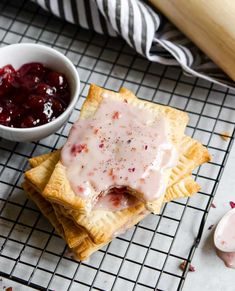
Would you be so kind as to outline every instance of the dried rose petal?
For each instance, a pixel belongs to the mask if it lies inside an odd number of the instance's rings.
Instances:
[[[75,156],[80,153],[82,152],[86,152],[87,153],[88,151],[87,144],[74,144],[71,148],[71,153],[74,157]]]
[[[212,201],[211,206],[212,208],[216,208],[216,206]]]
[[[179,266],[182,271],[184,271],[186,267],[186,263],[187,265],[186,261],[184,261],[179,265],[181,266]],[[195,267],[190,264],[189,267],[188,271],[189,270],[191,272],[195,272]]]
[[[112,118],[113,119],[119,119],[120,115],[118,111],[117,111],[113,113]]]
[[[189,271],[191,272],[195,272],[195,267],[190,264],[189,267]]]
[[[231,208],[233,208],[231,209],[235,208],[235,202],[231,201],[229,203]]]
[[[77,186],[77,191],[80,192],[84,192],[85,189],[83,187],[79,186]]]
[[[213,228],[214,224],[213,224],[209,226],[208,230],[211,230]]]

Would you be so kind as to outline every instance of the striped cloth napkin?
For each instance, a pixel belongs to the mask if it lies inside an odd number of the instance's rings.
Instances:
[[[231,87],[235,87],[234,83],[228,76],[188,39],[174,26],[168,21],[157,11],[151,7],[148,1],[134,0],[33,0],[46,10],[61,18],[66,20],[71,23],[79,25],[86,29],[92,29],[98,33],[103,34],[107,34],[113,37],[121,36],[126,42],[140,54],[153,62],[157,62],[166,65],[180,65],[186,74],[196,76],[223,85]]]

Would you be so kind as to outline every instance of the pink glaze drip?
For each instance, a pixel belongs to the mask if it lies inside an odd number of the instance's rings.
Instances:
[[[231,268],[235,268],[235,252],[224,252],[218,249],[216,249],[216,252],[219,258],[220,257],[222,259],[226,267]]]
[[[62,163],[66,168],[67,176],[74,191],[77,195],[84,197],[91,197],[94,192],[103,193],[107,193],[111,188],[124,186],[133,188],[143,193],[143,199],[147,201],[152,201],[161,196],[164,192],[166,188],[165,173],[166,170],[176,165],[178,158],[175,148],[168,140],[168,130],[166,121],[163,116],[157,117],[152,110],[135,106],[123,101],[114,100],[105,95],[103,100],[93,117],[86,119],[80,119],[73,125],[68,139],[62,150]]]

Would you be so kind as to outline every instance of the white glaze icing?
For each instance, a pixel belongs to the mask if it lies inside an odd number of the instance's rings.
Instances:
[[[173,145],[169,142],[167,121],[163,116],[157,117],[153,110],[145,108],[140,108],[124,101],[113,100],[106,95],[93,117],[86,119],[79,119],[72,127],[67,141],[62,150],[61,161],[66,168],[67,176],[75,193],[82,197],[88,197],[95,191],[98,193],[107,193],[112,187],[130,187],[143,193],[143,199],[147,201],[153,201],[162,195],[166,188],[166,183],[164,180],[164,171],[176,165],[178,158],[177,153]]]

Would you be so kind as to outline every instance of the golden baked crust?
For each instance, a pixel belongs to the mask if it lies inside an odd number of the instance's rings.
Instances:
[[[188,136],[184,136],[181,141],[179,149],[179,158],[177,166],[172,169],[170,177],[168,183],[168,187],[179,181],[181,179],[187,176],[192,173],[195,168],[211,160],[211,157],[206,147],[204,146],[198,141]]]
[[[166,177],[168,185],[166,192],[159,198],[152,202],[140,202],[128,208],[119,211],[97,210],[87,211],[86,207],[91,202],[76,196],[71,187],[66,174],[66,169],[60,161],[60,150],[33,158],[28,161],[33,168],[25,172],[25,177],[26,181],[23,185],[25,190],[31,198],[38,206],[43,214],[47,217],[60,235],[64,238],[75,255],[78,259],[83,260],[87,259],[91,254],[102,247],[123,231],[133,226],[146,216],[151,212],[159,213],[163,203],[178,198],[189,197],[201,188],[193,179],[191,175],[193,170],[201,164],[210,160],[210,156],[206,148],[199,142],[183,134],[188,120],[187,114],[181,111],[166,106],[153,104],[149,102],[138,100],[134,94],[127,89],[123,88],[117,93],[103,89],[92,84],[88,96],[82,108],[80,118],[88,118],[94,114],[102,100],[104,94],[108,94],[110,98],[126,100],[134,106],[145,107],[165,116],[168,121],[170,130],[170,140],[178,150],[179,156],[179,160],[178,165],[168,172],[169,177]],[[134,189],[128,189],[128,194],[135,196],[139,198],[144,198]]]
[[[74,224],[74,222],[61,214],[60,211],[55,211],[54,206],[55,208],[57,207],[46,200],[34,189],[26,182],[22,183],[23,188],[29,197],[37,206],[43,214],[50,222],[53,226],[58,234],[63,238],[64,238],[70,248],[72,248],[80,244],[82,240],[86,237],[87,237],[87,233],[81,228]]]
[[[95,85],[91,85],[88,96],[82,107],[80,115],[80,119],[86,119],[94,115],[105,95],[114,100],[126,100],[135,107],[144,108],[153,111],[156,116],[164,116],[168,122],[169,132],[169,138],[172,143],[177,149],[183,136],[186,125],[188,121],[188,115],[184,112],[165,106],[155,104],[138,99],[131,92],[126,89],[121,89],[119,93],[107,90],[99,87]],[[66,169],[60,160],[56,166],[42,194],[45,198],[70,208],[77,209],[84,212],[89,211],[89,207],[92,203],[92,202],[100,193],[93,191],[89,197],[85,199],[75,194],[67,178]],[[145,201],[146,208],[155,213],[159,212],[159,207],[155,208],[155,203],[151,202]],[[144,200],[143,193],[139,192],[135,189],[129,189],[132,195]],[[170,174],[170,170],[165,171],[165,176],[166,184]],[[160,202],[163,199],[159,199]]]
[[[29,165],[30,163],[31,168],[33,168],[37,166],[47,159],[49,158],[49,155],[50,157],[52,153],[45,153],[47,154],[38,155],[40,156],[33,157],[29,159],[28,158]]]
[[[200,188],[195,186],[193,191],[186,195],[180,194],[179,192],[175,192],[169,188],[179,181],[190,175],[194,169],[201,164],[210,160],[210,156],[206,148],[201,144],[197,141],[185,135],[181,142],[180,147],[180,155],[178,165],[172,169],[172,172],[168,184],[168,188],[165,197],[157,200],[154,206],[155,212],[159,213],[163,201],[169,201],[177,198],[191,195],[196,192],[195,190]],[[54,167],[57,163],[59,159],[59,149],[58,151],[50,154],[32,158],[31,161],[35,162],[38,166],[36,168],[28,170],[25,174],[27,180],[37,191],[42,192],[51,175],[54,170]],[[51,201],[60,202],[52,198]],[[191,181],[191,183],[195,185],[195,182]],[[187,184],[189,180],[188,177],[187,180]],[[178,187],[174,187],[175,190]],[[183,193],[187,193],[184,190]],[[64,203],[63,206],[67,206]]]
[[[34,202],[38,207],[42,213],[49,221],[55,229],[58,234],[63,238],[64,238],[68,245],[71,250],[75,256],[76,259],[80,260],[84,260],[88,258],[91,254],[109,242],[107,242],[101,245],[94,244],[87,234],[84,235],[84,231],[80,232],[81,228],[77,227],[72,227],[65,224],[63,226],[64,218],[62,217],[58,218],[51,204],[43,198],[40,194],[36,192],[36,190],[31,187],[26,183],[23,183],[23,187],[25,191],[28,195],[30,199],[34,201]],[[31,165],[35,165],[34,163]]]
[[[58,220],[54,212],[54,210],[51,204],[47,201],[31,187],[27,182],[23,182],[22,185],[23,188],[31,200],[35,201],[34,202],[42,213],[50,222],[55,229],[58,234],[63,238],[65,238],[65,236],[63,228],[61,224]]]
[[[114,212],[102,210],[94,210],[89,214],[82,211],[71,209],[66,209],[66,207],[62,206],[52,203],[53,207],[59,209],[59,211],[63,216],[73,220],[76,225],[81,227],[86,230],[86,231],[93,241],[97,243],[101,243],[111,239],[114,233],[131,219],[145,209],[145,205],[143,203],[139,203],[139,204],[121,211]],[[158,199],[155,203],[154,207],[159,213],[163,202],[168,202],[174,199],[191,196],[198,191],[200,187],[193,179],[190,175],[189,175],[181,179],[176,176],[174,183],[169,187],[168,187],[164,197],[162,195],[160,202]],[[48,172],[45,166],[48,162],[48,168],[52,169],[51,168],[52,159],[48,159],[40,164],[44,167],[37,166],[34,170],[34,175],[37,175],[37,171],[40,172],[40,176],[43,180],[43,172],[45,172],[45,179],[49,180],[48,179]],[[58,157],[54,154],[53,159],[58,159]],[[38,188],[38,185],[35,185],[35,188]],[[190,167],[189,173],[191,169]]]
[[[91,241],[92,240],[86,239],[82,241],[80,245],[73,249],[75,256],[76,257],[80,260],[85,260],[93,253],[104,246],[110,242],[111,242],[111,239],[106,241],[105,242],[96,244]],[[144,210],[146,211],[141,212],[138,214],[132,217],[129,221],[125,226],[126,230],[132,227],[142,220],[148,213],[148,211]],[[118,234],[114,235],[117,236]]]
[[[45,184],[48,179],[49,173],[53,172],[53,167],[56,163],[55,162],[59,158],[55,151],[48,156],[42,156],[33,158],[39,162],[32,163],[38,165],[38,166],[28,171],[29,182],[25,182],[24,188],[28,187],[27,192],[30,192],[34,199],[40,200],[39,203],[43,204],[45,211],[49,209],[51,213],[54,210],[56,216],[59,221],[63,222],[68,233],[66,239],[70,247],[74,246],[74,239],[76,242],[76,229],[73,229],[75,221],[80,233],[83,229],[87,231],[88,235],[91,235],[92,240],[96,243],[103,243],[112,238],[115,232],[116,232],[125,225],[137,215],[146,209],[141,202],[140,204],[122,211],[115,212],[105,211],[92,211],[90,216],[85,215],[75,211],[73,216],[71,211],[65,209],[57,204],[48,202],[37,192],[35,190],[31,189],[29,183],[34,183],[34,189],[43,190]],[[43,183],[37,179],[38,176],[45,182]],[[76,221],[76,217],[80,218]]]
[[[78,260],[85,260],[93,253],[111,241],[111,239],[98,244],[94,243],[85,230],[80,227],[75,225],[73,221],[63,216],[56,204],[52,204],[47,201],[29,185],[25,181],[22,186],[28,195],[34,202],[38,207],[43,214],[50,222],[53,226],[58,234],[63,238],[64,238],[72,252]],[[129,229],[136,224],[148,214],[145,210],[132,217],[125,226],[125,229]],[[117,229],[115,235],[116,236],[122,232],[118,233]]]
[[[81,226],[75,225],[73,221],[64,216],[60,210],[60,207],[57,205],[49,202],[44,198],[34,189],[25,181],[22,185],[25,191],[38,207],[43,214],[50,222],[53,226],[58,234],[66,241],[69,247],[73,252],[76,258],[80,260],[84,260],[88,258],[91,254],[105,245],[111,241],[111,239],[106,240],[101,243],[96,243],[91,239],[87,233]],[[135,215],[130,218],[122,227],[125,227],[125,230],[129,229],[145,217],[149,213],[145,209],[144,211],[140,211]],[[114,229],[115,233],[112,234],[116,236],[123,232],[118,229]]]
[[[30,159],[30,165],[33,168],[25,172],[25,176],[26,180],[30,182],[31,186],[41,193],[45,187],[49,180],[54,170],[55,166],[59,160],[60,156],[60,150],[58,150],[51,153],[45,155],[41,155]]]
[[[191,175],[189,175],[185,177],[172,185],[173,186],[168,187],[166,194],[163,201],[165,202],[169,202],[177,198],[191,197],[194,193],[198,192],[201,188],[199,184],[195,181],[194,180]]]
[[[65,236],[65,240],[70,248],[76,247],[78,245],[86,238],[88,237],[88,235],[86,231],[81,227],[77,225],[70,219],[63,215],[61,211],[60,210],[59,206],[54,203],[52,203],[52,206],[53,208],[57,219],[61,224],[63,228]]]
[[[125,225],[136,216],[141,212],[146,211],[145,207],[143,203],[138,203],[137,205],[118,211],[113,212],[105,210],[92,210],[89,214],[78,211],[67,209],[61,206],[60,209],[64,216],[71,218],[76,224],[84,228],[95,243],[102,243],[115,237],[115,233],[119,231]]]

